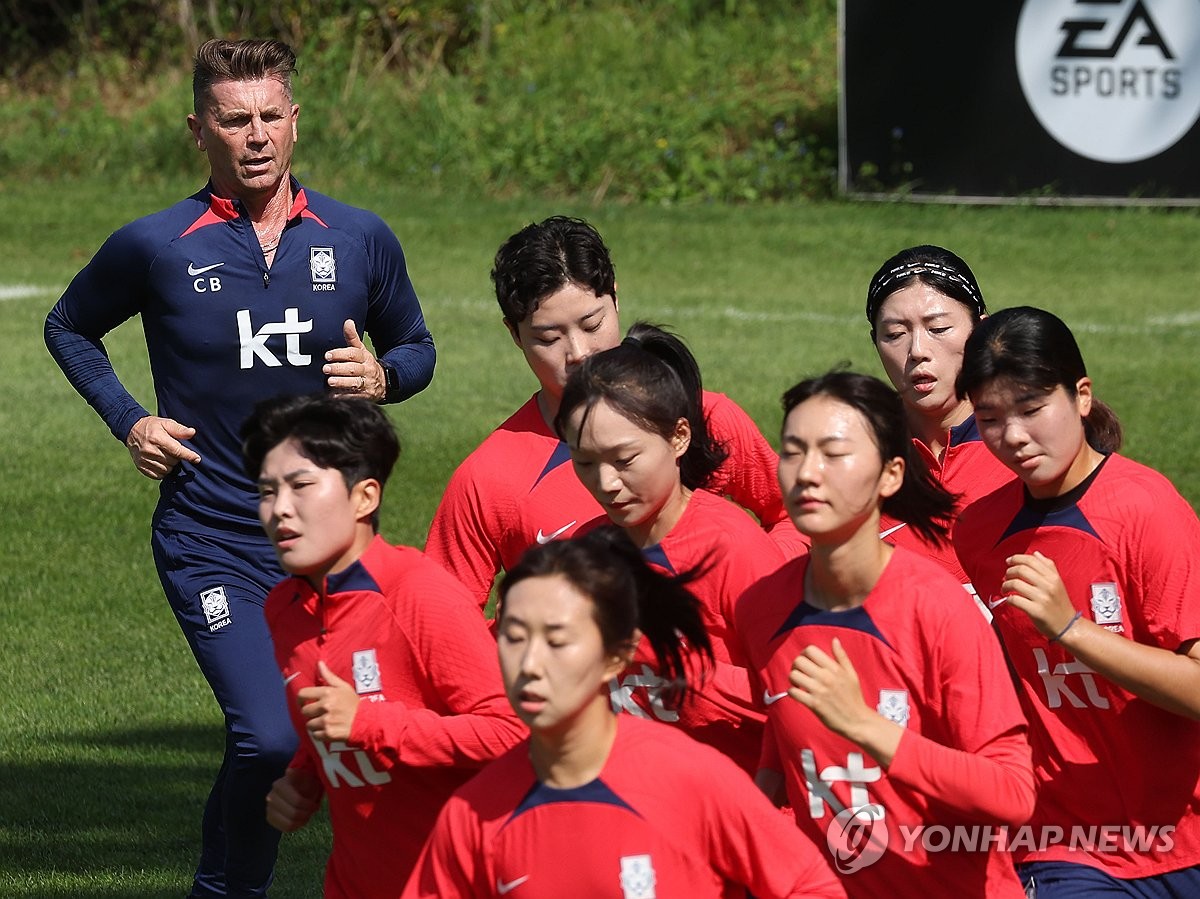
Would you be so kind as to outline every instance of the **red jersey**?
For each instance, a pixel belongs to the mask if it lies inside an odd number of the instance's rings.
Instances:
[[[1012,472],[988,451],[979,434],[974,414],[949,430],[949,438],[940,460],[923,441],[913,438],[913,445],[934,478],[948,491],[958,496],[955,508],[956,515],[972,502],[1015,478]],[[881,537],[894,546],[904,546],[935,561],[963,584],[970,583],[950,542],[940,545],[928,541],[898,519],[883,514],[880,523]]]
[[[750,584],[787,561],[781,549],[744,511],[727,500],[703,491],[694,491],[681,518],[661,542],[643,551],[647,560],[672,575],[696,570],[698,576],[686,585],[700,602],[702,616],[712,643],[715,663],[702,684],[698,665],[688,676],[693,688],[681,707],[664,702],[660,693],[667,684],[659,675],[649,642],[642,640],[633,663],[620,677],[609,682],[613,710],[676,724],[695,739],[719,749],[751,774],[756,770],[762,739],[763,714],[753,701],[746,664],[732,635],[734,602]],[[603,515],[584,526],[583,531],[610,522]]]
[[[602,513],[602,509],[574,473],[569,450],[544,421],[535,395],[486,439],[454,472],[432,521],[425,552],[461,580],[474,595],[481,609],[487,604],[495,575],[502,570],[510,570],[530,545],[572,535],[579,526]],[[706,489],[716,494],[727,495],[754,514],[792,556],[807,544],[788,519],[776,477],[777,456],[748,415],[725,395],[705,391],[704,410],[711,434],[730,454]]]
[[[1081,485],[1063,496],[1045,500],[1032,499],[1018,480],[971,505],[962,515],[953,535],[958,552],[980,595],[994,605],[994,621],[1022,689],[1022,702],[1029,719],[1039,793],[1032,826],[1064,828],[1066,836],[1043,849],[1017,845],[1024,861],[1065,861],[1091,865],[1123,879],[1151,876],[1200,864],[1200,723],[1159,708],[1094,673],[1059,644],[1048,642],[1034,627],[1028,615],[998,599],[1008,556],[1039,551],[1054,562],[1075,608],[1100,625],[1131,640],[1173,651],[1200,633],[1200,523],[1192,509],[1163,475],[1117,454],[1109,456]],[[1071,840],[1073,826],[1095,826],[1143,828],[1140,838],[1088,850],[1086,839]],[[1164,825],[1175,828],[1168,841],[1155,836]]]
[[[759,792],[747,775],[716,751],[658,723],[619,716],[617,736],[599,777],[580,787],[562,790],[539,783],[530,762],[527,741],[510,751],[455,794],[445,806],[404,893],[405,899],[510,896],[514,899],[561,899],[565,897],[651,899],[655,896],[712,899],[728,894],[729,882],[747,885],[757,897],[845,896],[824,859]]]
[[[334,848],[327,867],[324,896],[334,898],[397,897],[443,804],[477,769],[516,743],[526,731],[513,714],[502,689],[495,644],[465,589],[436,564],[411,547],[393,547],[377,536],[359,560],[343,571],[327,577],[324,598],[304,578],[290,577],[275,587],[266,600],[265,613],[288,694],[290,714],[302,741],[291,766],[306,769],[318,775],[328,798]],[[337,676],[353,683],[360,698],[349,742],[327,743],[310,738],[299,710],[298,690],[318,684],[317,661],[324,661]]]
[[[1025,723],[996,639],[958,583],[930,560],[898,547],[861,607],[832,613],[806,603],[802,586],[809,558],[794,559],[750,588],[737,604],[736,625],[768,716],[767,732],[777,744],[763,753],[778,760],[799,828],[820,845],[850,824],[849,816],[869,826],[871,839],[849,854],[831,851],[850,897],[988,896],[1022,898],[1024,894],[1007,853],[1000,851],[1002,827],[1023,823],[1033,803],[1033,779]],[[813,712],[787,695],[792,661],[811,644],[831,655],[832,638],[838,637],[855,667],[866,703],[905,728],[893,761],[886,769],[857,745],[827,729]],[[928,826],[992,827],[997,835],[989,844],[980,839],[973,852],[961,843],[956,851],[921,835]]]

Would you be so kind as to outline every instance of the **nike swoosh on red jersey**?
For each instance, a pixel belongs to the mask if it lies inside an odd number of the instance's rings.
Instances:
[[[769,706],[782,699],[788,695],[787,691],[776,694],[771,694],[768,690],[764,690],[763,699],[765,705]]]
[[[501,895],[505,895],[517,887],[524,883],[530,878],[528,874],[507,883],[497,878],[497,892]]]
[[[572,521],[552,533],[546,536],[539,527],[536,536],[536,542],[543,545],[550,542],[575,525],[577,520]]]
[[[906,526],[906,521],[881,532],[879,536],[881,540],[884,539],[899,530]]]

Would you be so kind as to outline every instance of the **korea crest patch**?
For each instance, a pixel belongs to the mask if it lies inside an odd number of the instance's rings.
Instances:
[[[231,623],[230,608],[223,586],[217,586],[201,592],[199,596],[201,606],[211,633]]]
[[[310,269],[313,284],[324,283],[336,283],[336,262],[334,256],[334,249],[330,247],[310,247]]]
[[[624,899],[656,899],[656,874],[649,854],[644,855],[626,856],[620,858],[620,879]]]
[[[884,717],[902,727],[906,727],[909,719],[910,709],[909,705],[908,694],[906,690],[897,690],[881,689],[879,693],[879,702],[876,710]]]
[[[380,670],[377,661],[375,649],[355,651],[352,658],[352,668],[356,693],[360,695],[382,691]]]
[[[1122,620],[1121,603],[1116,583],[1103,582],[1092,584],[1090,588],[1091,594],[1090,600],[1093,617],[1097,624],[1117,632],[1124,632]]]

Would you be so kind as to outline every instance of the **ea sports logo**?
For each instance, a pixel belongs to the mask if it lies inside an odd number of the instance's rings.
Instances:
[[[886,851],[889,836],[882,807],[875,805],[845,808],[834,817],[826,832],[826,840],[835,868],[840,875],[848,875],[869,866],[878,860]]]
[[[1149,158],[1171,147],[1190,130],[1200,114],[1200,4],[1195,0],[1025,0],[1017,26],[1016,53],[1018,76],[1025,96],[1040,125],[1057,141],[1079,155],[1102,162],[1127,163]]]

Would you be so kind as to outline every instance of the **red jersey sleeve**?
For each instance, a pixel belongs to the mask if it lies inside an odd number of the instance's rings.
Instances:
[[[765,529],[788,520],[777,478],[778,457],[757,426],[745,411],[727,396],[706,391],[704,398],[705,413],[711,435],[727,450],[729,456],[714,475],[708,488],[713,492],[730,497],[739,505],[753,513]]]
[[[962,748],[953,748],[906,728],[888,771],[889,778],[956,810],[973,820],[1020,825],[1032,815],[1035,792],[1030,746],[1018,699],[997,638],[980,616],[960,613],[943,615],[939,634],[929,634],[930,650],[938,662],[941,711],[949,743]]]
[[[1132,525],[1130,533],[1121,535],[1126,542],[1123,549],[1128,558],[1126,565],[1132,576],[1141,604],[1141,616],[1150,635],[1158,646],[1175,652],[1183,642],[1200,637],[1200,523],[1195,512],[1167,480],[1155,471],[1145,476],[1158,480],[1159,495],[1145,503],[1148,508],[1122,515],[1122,519]]]
[[[469,456],[452,475],[433,518],[425,547],[425,553],[466,586],[480,609],[486,608],[495,576],[503,568],[498,536],[502,532],[495,503],[485,502],[479,491],[479,485],[474,473],[473,459]]]
[[[495,642],[473,604],[461,593],[454,594],[454,583],[431,584],[426,580],[415,587],[417,595],[399,607],[414,610],[411,619],[400,624],[421,661],[434,696],[429,703],[441,708],[409,708],[398,702],[360,703],[352,726],[351,741],[396,758],[399,763],[411,766],[478,766],[498,756],[524,736],[524,727],[514,715],[502,687]]]

